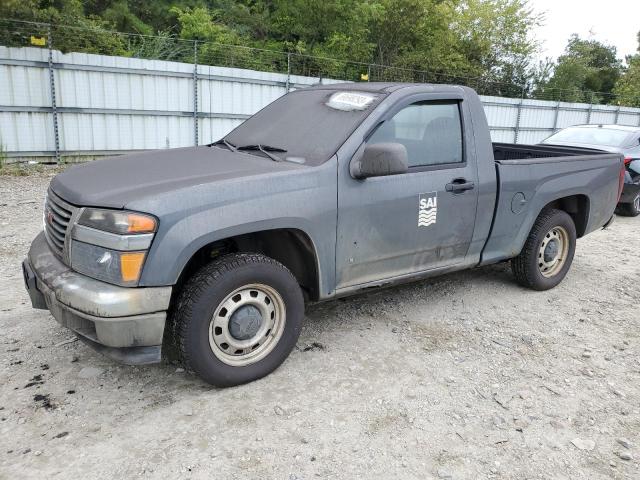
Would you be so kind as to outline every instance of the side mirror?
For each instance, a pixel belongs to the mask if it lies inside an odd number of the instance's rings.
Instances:
[[[350,172],[352,177],[358,179],[362,179],[370,177],[384,176],[407,173],[408,169],[408,154],[405,146],[399,143],[379,143],[375,144],[366,145],[363,152],[350,163]]]

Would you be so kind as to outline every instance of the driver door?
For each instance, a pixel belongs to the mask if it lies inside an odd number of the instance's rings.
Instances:
[[[476,163],[468,160],[466,152],[473,151],[472,139],[465,143],[462,100],[457,100],[419,101],[405,106],[381,123],[367,140],[367,144],[388,142],[401,143],[407,148],[409,169],[407,173],[356,180],[347,173],[348,169],[340,169],[338,200],[338,226],[336,259],[337,289],[346,288],[409,275],[436,268],[454,265],[463,261],[469,248],[473,233],[478,196]]]

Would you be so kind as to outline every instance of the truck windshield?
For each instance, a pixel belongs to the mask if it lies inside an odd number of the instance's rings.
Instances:
[[[618,129],[597,127],[595,128],[573,127],[569,127],[547,138],[543,143],[549,144],[564,143],[607,146],[618,147],[625,146],[630,135],[628,131]]]
[[[222,139],[235,146],[240,147],[250,145],[269,145],[287,152],[276,154],[282,159],[310,165],[318,165],[325,162],[335,154],[338,149],[381,99],[383,95],[363,92],[314,89],[296,91],[279,98],[248,119]],[[251,150],[247,153],[263,154],[258,150]]]

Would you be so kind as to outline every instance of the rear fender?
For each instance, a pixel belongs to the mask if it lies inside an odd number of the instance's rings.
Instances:
[[[588,214],[583,226],[576,220],[577,227],[581,234],[586,234],[604,225],[612,217],[617,201],[619,164],[602,164],[605,159],[585,160],[580,159],[575,161],[560,161],[556,163],[551,162],[498,164],[500,183],[500,190],[493,230],[483,252],[481,264],[493,263],[518,256],[536,219],[544,208],[557,202],[566,197],[582,196],[587,198]],[[517,200],[524,195],[524,204]]]

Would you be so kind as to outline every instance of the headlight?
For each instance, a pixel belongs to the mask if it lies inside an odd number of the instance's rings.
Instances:
[[[83,225],[104,231],[121,234],[152,233],[156,231],[157,225],[156,219],[149,215],[133,212],[88,208],[83,211],[77,223]]]
[[[141,213],[115,210],[85,208],[73,228],[70,256],[71,266],[74,270],[96,279],[123,286],[134,286],[138,284],[146,256],[158,225],[155,217]]]

